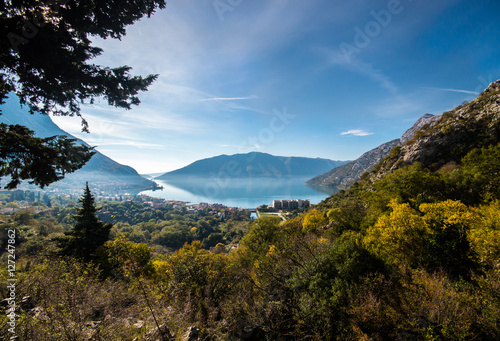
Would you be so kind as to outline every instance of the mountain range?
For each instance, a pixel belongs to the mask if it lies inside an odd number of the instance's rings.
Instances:
[[[163,174],[155,179],[168,181],[172,181],[190,178],[211,178],[215,177],[234,178],[267,178],[294,179],[301,178],[306,179],[348,162],[349,161],[337,161],[320,158],[292,157],[274,156],[266,153],[256,152],[228,155],[221,155],[196,161],[189,165],[180,169]]]
[[[129,166],[123,165],[113,160],[100,152],[96,152],[89,162],[80,169],[73,173],[67,174],[64,179],[50,185],[49,189],[53,188],[68,189],[82,189],[85,185],[86,180],[90,183],[91,187],[98,188],[103,191],[112,192],[117,192],[126,191],[135,192],[145,189],[155,187],[155,183],[140,176],[135,169]],[[59,135],[74,137],[58,127],[47,115],[39,114],[29,114],[27,110],[21,109],[16,101],[10,100],[4,105],[2,105],[2,113],[0,116],[0,122],[13,125],[17,124],[25,126],[34,131],[38,137],[47,137]],[[79,143],[89,145],[81,140],[77,139]]]

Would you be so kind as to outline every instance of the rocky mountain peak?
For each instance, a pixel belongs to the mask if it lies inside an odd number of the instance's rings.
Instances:
[[[400,145],[403,145],[408,141],[413,138],[416,131],[421,130],[424,126],[428,125],[430,126],[436,122],[437,121],[438,121],[441,116],[442,115],[435,115],[429,114],[427,113],[418,119],[410,129],[409,129],[401,136],[400,141]]]
[[[387,173],[415,162],[419,162],[428,167],[435,170],[447,163],[452,162],[460,163],[461,158],[474,148],[479,148],[500,142],[500,80],[493,83],[475,99],[468,103],[466,102],[452,110],[444,113],[421,127],[414,137],[406,141],[398,151],[381,163],[378,172],[374,175],[374,179],[382,177]]]

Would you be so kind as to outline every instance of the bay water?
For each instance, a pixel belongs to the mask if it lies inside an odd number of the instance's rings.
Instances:
[[[300,179],[248,178],[234,179],[186,178],[173,181],[163,181],[155,180],[159,186],[163,186],[163,190],[153,190],[144,191],[140,193],[153,197],[162,198],[166,200],[175,200],[188,202],[192,204],[202,203],[201,202],[222,204],[230,207],[251,208],[255,208],[264,204],[271,205],[273,200],[290,199],[309,199],[312,204],[316,204],[338,191],[335,189],[313,188],[305,185],[306,178]]]

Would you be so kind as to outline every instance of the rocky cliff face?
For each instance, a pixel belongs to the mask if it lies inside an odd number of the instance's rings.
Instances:
[[[426,114],[417,120],[415,124],[409,129],[399,138],[385,143],[365,153],[357,159],[333,169],[326,173],[320,175],[306,182],[306,184],[311,186],[334,187],[344,188],[348,187],[355,182],[360,179],[363,173],[372,171],[374,166],[384,159],[390,152],[395,147],[401,146],[414,137],[415,132],[419,131],[423,127],[433,125],[442,115],[436,116],[430,114]]]
[[[386,174],[415,162],[419,162],[430,169],[435,170],[450,162],[459,163],[462,157],[466,155],[470,150],[500,143],[500,80],[493,83],[473,101],[459,106],[453,110],[444,113],[436,120],[428,124],[423,125],[421,129],[413,133],[414,137],[410,139],[396,151],[377,165],[377,171],[370,176],[374,180],[381,178]]]
[[[429,114],[425,114],[416,121],[414,125],[403,134],[399,140],[400,140],[400,145],[402,145],[406,144],[409,140],[413,138],[416,132],[420,130],[424,127],[433,125],[435,122],[441,118],[441,115],[436,115],[436,116]]]

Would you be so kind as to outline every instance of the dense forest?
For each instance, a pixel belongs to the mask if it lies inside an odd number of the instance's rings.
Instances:
[[[104,222],[113,224],[109,237],[114,240],[117,236],[122,236],[134,242],[141,243],[146,243],[163,253],[177,250],[185,244],[197,240],[202,242],[204,248],[208,249],[219,244],[230,245],[238,242],[250,225],[250,211],[238,209],[214,211],[209,208],[202,210],[190,210],[184,205],[175,208],[169,203],[163,203],[154,207],[140,201],[124,200],[126,201],[104,201],[97,204],[97,216]],[[18,255],[22,256],[50,249],[54,250],[53,240],[66,231],[70,231],[74,223],[75,210],[79,205],[73,201],[66,200],[64,205],[60,205],[57,200],[52,200],[49,207],[41,202],[33,202],[25,209],[19,210],[20,205],[15,202],[4,203],[3,207],[17,209],[15,213],[3,217],[3,223],[0,227],[2,232],[0,242],[3,250],[6,246],[8,237],[6,231],[13,228],[17,229]]]

